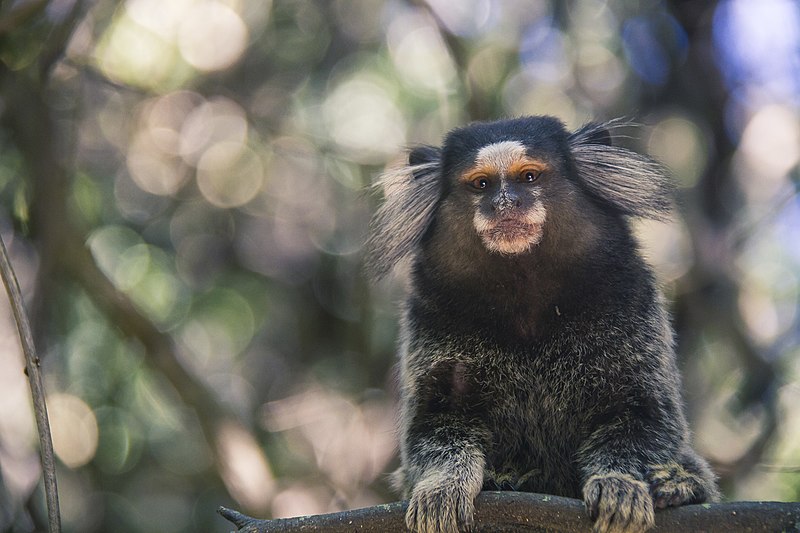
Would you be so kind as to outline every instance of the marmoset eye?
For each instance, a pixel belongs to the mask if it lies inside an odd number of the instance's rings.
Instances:
[[[536,181],[540,177],[541,173],[540,171],[530,170],[524,170],[521,174],[521,179],[520,181],[528,183],[532,183]]]
[[[489,180],[485,177],[480,177],[473,179],[471,183],[470,182],[471,187],[477,190],[483,190],[488,189],[490,184]]]

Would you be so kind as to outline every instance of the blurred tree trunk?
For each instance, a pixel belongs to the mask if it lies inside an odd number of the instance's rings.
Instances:
[[[195,410],[202,430],[219,466],[224,461],[218,440],[220,424],[237,420],[198,379],[178,361],[173,340],[136,307],[127,295],[117,289],[99,268],[86,245],[86,236],[82,228],[77,228],[69,208],[74,165],[77,120],[57,121],[54,109],[50,106],[48,91],[59,90],[52,86],[52,68],[63,54],[66,45],[83,11],[83,4],[76,1],[72,11],[59,22],[52,25],[46,33],[49,37],[36,59],[23,68],[13,70],[0,61],[0,94],[4,103],[0,123],[10,135],[10,140],[22,156],[28,188],[29,230],[38,250],[39,262],[32,315],[41,352],[46,352],[47,333],[43,325],[57,322],[59,310],[55,303],[64,295],[63,287],[67,281],[76,283],[123,336],[135,339],[145,348],[150,366],[166,377],[185,403]],[[39,10],[27,11],[18,23],[42,24],[44,2],[37,2]],[[218,485],[223,485],[218,467],[212,471]],[[24,31],[24,27],[15,26],[7,30]],[[0,31],[9,24],[0,21]]]
[[[731,172],[731,164],[736,148],[725,123],[730,95],[715,57],[713,38],[713,16],[718,2],[695,2],[673,1],[668,4],[688,37],[685,61],[671,65],[671,76],[666,84],[643,99],[644,109],[674,105],[686,109],[709,133],[710,147],[706,169],[699,182],[681,198],[692,241],[693,267],[677,284],[675,307],[675,322],[679,344],[679,356],[686,367],[691,369],[693,360],[700,349],[702,332],[712,330],[725,332],[729,345],[733,346],[744,376],[734,410],[744,410],[757,405],[763,407],[765,415],[760,434],[739,458],[728,464],[714,464],[722,485],[730,487],[735,478],[747,474],[761,458],[777,427],[776,396],[778,372],[775,366],[755,344],[746,330],[738,306],[740,287],[732,267],[742,244],[736,232],[737,214],[744,212],[744,196]]]

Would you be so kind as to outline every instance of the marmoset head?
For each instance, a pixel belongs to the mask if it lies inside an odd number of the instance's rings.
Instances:
[[[614,217],[638,216],[663,219],[670,209],[671,185],[662,166],[628,149],[612,146],[613,131],[620,123],[588,124],[571,134],[557,118],[542,116],[470,124],[447,133],[441,147],[421,146],[410,151],[407,165],[386,173],[380,181],[387,199],[374,218],[369,261],[373,273],[378,277],[386,273],[400,260],[414,253],[433,226],[453,239],[462,241],[477,237],[486,253],[502,256],[518,256],[534,252],[547,232],[573,233],[577,240],[583,232],[591,232],[593,222],[589,212]]]
[[[564,156],[568,151],[568,135],[559,121],[548,117],[534,118],[475,124],[454,130],[447,135],[443,144],[440,168],[443,208],[449,211],[469,213],[474,231],[487,251],[504,255],[513,255],[527,252],[541,241],[549,207],[564,202],[569,190],[560,178],[570,172],[570,160]]]

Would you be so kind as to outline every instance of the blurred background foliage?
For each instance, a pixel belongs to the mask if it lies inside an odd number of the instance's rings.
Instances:
[[[7,0],[0,3],[0,230],[11,252],[37,331],[59,464],[60,493],[65,531],[175,532],[228,530],[214,508],[225,504],[262,517],[325,512],[391,501],[386,475],[395,464],[393,373],[399,281],[371,288],[364,279],[360,251],[378,195],[367,192],[373,177],[415,143],[437,143],[446,130],[472,120],[531,114],[555,114],[573,128],[593,118],[630,117],[643,124],[628,142],[664,161],[680,185],[676,221],[637,225],[648,258],[657,268],[673,306],[689,410],[698,447],[714,464],[728,499],[800,499],[800,350],[800,205],[797,194],[800,154],[800,5],[790,0],[725,1],[588,0],[584,1],[306,0]],[[21,356],[9,308],[3,297],[0,316],[0,530],[43,530],[44,513],[35,431]]]

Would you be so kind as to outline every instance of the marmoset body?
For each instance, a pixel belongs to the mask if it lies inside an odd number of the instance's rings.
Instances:
[[[590,124],[571,134],[557,118],[528,117],[469,125],[449,132],[440,147],[420,146],[410,151],[408,165],[382,177],[386,200],[373,221],[370,264],[378,278],[403,259],[410,259],[409,283],[400,327],[401,466],[393,478],[410,502],[405,520],[410,530],[426,533],[466,531],[473,527],[473,499],[482,490],[518,490],[582,498],[598,532],[642,532],[654,524],[654,508],[717,500],[716,481],[706,462],[691,448],[682,402],[671,325],[653,273],[640,254],[629,224],[632,217],[665,218],[670,210],[672,189],[663,167],[646,157],[612,144],[611,125]]]

